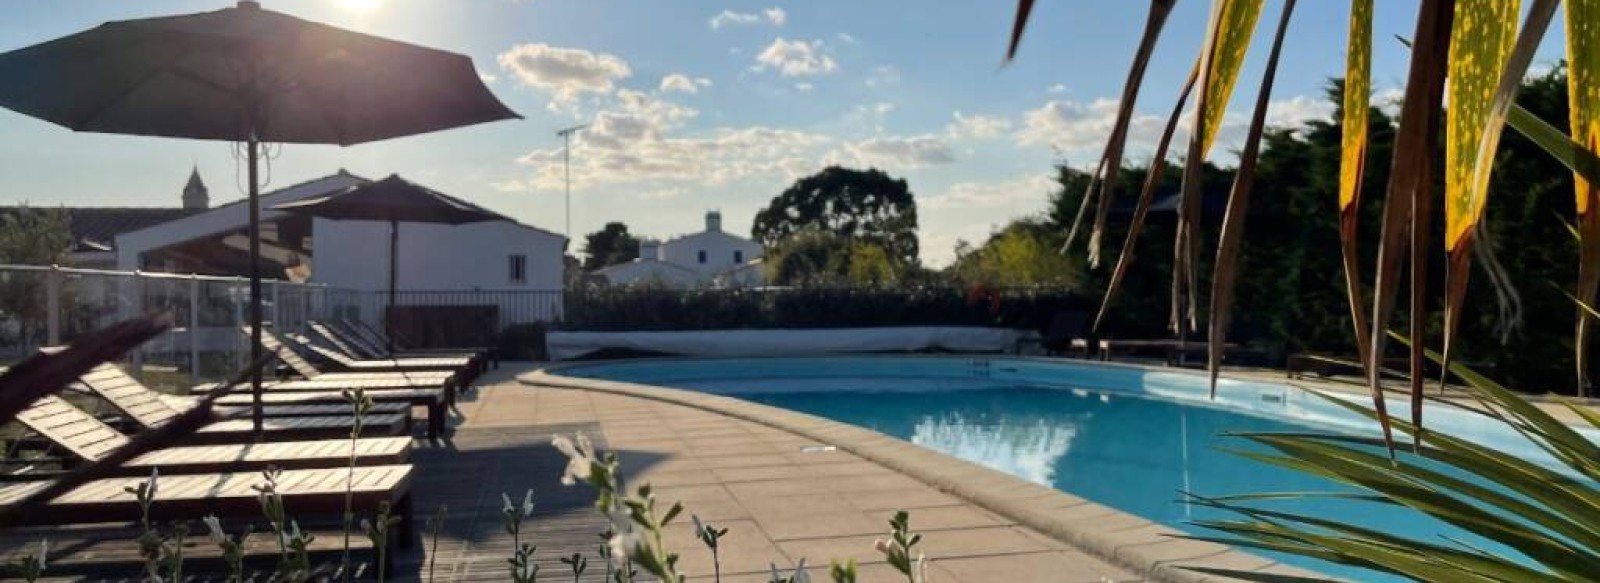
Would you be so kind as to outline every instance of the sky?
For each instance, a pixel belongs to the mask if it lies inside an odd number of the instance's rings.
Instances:
[[[345,170],[374,179],[394,173],[551,231],[566,233],[561,128],[584,124],[571,148],[571,231],[576,239],[610,221],[624,221],[638,235],[665,238],[702,229],[705,211],[720,209],[727,230],[747,236],[753,215],[795,180],[831,164],[878,168],[908,181],[918,203],[923,261],[935,267],[949,263],[957,240],[980,241],[1001,224],[1045,210],[1055,162],[1084,167],[1098,161],[1144,21],[1147,3],[1124,0],[1039,0],[1016,62],[1001,66],[1016,3],[996,0],[384,0],[262,0],[263,7],[350,29],[469,55],[492,92],[525,118],[343,148],[295,145],[275,149],[267,190]],[[197,167],[215,204],[243,198],[243,165],[227,143],[77,133],[0,108],[0,204],[55,206],[176,206],[191,167]],[[1273,96],[1269,125],[1288,126],[1332,114],[1323,92],[1328,79],[1343,74],[1349,1],[1311,0],[1297,3]],[[0,51],[12,50],[116,20],[214,10],[229,4],[207,0],[75,0],[8,4],[0,21]],[[1133,119],[1128,161],[1146,161],[1204,36],[1210,1],[1181,0],[1157,48]],[[1375,3],[1374,98],[1394,101],[1402,87],[1408,54],[1395,37],[1412,33],[1415,2]],[[1281,0],[1269,0],[1212,159],[1229,165],[1246,127]],[[1560,24],[1550,30],[1535,68],[1560,58]]]

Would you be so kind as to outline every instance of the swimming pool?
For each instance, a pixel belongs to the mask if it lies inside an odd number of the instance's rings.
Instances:
[[[1212,402],[1204,375],[1124,366],[1023,359],[894,356],[633,361],[560,367],[553,374],[684,388],[726,395],[808,413],[884,433],[1189,532],[1198,532],[1189,521],[1223,516],[1216,511],[1181,503],[1181,492],[1216,495],[1262,492],[1329,491],[1346,489],[1318,478],[1252,462],[1222,450],[1253,448],[1248,442],[1219,435],[1226,431],[1327,430],[1369,434],[1376,431],[1368,421],[1285,384],[1224,380]],[[1428,538],[1445,535],[1511,553],[1468,533],[1410,511],[1351,502],[1320,500],[1280,503],[1276,508],[1346,520],[1408,536]],[[1544,454],[1501,426],[1463,412],[1437,407],[1428,410],[1431,425],[1535,459]],[[1296,557],[1271,556],[1284,562],[1334,575],[1374,580],[1373,575]]]

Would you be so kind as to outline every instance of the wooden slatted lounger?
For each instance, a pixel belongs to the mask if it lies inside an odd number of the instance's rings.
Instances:
[[[149,474],[151,468],[159,468],[164,475],[260,470],[270,466],[293,469],[345,467],[349,463],[353,445],[357,465],[388,465],[405,463],[409,457],[411,442],[409,437],[358,438],[353,444],[350,439],[172,447],[152,452],[131,460],[118,468],[119,473],[133,476]],[[29,429],[85,462],[93,462],[130,442],[128,437],[64,399],[53,395],[42,398],[18,415],[17,420]]]
[[[117,410],[143,429],[156,427],[181,414],[179,410],[112,364],[103,364],[79,378],[79,384],[112,404]],[[321,416],[317,417],[272,417],[264,420],[263,437],[270,440],[321,439],[348,438],[354,419],[349,416]],[[226,419],[207,425],[188,438],[193,443],[239,442],[256,437],[252,421],[247,417]],[[409,414],[367,415],[362,436],[409,435]]]
[[[463,384],[453,371],[398,371],[394,370],[333,373],[325,372],[304,358],[275,334],[267,331],[262,334],[262,346],[298,374],[308,380],[329,382],[360,381],[370,383],[384,381],[393,386],[444,386],[453,391]],[[248,328],[242,330],[248,335]]]
[[[397,388],[376,383],[368,386],[361,381],[325,382],[319,381],[282,381],[265,384],[262,397],[264,417],[313,417],[324,416],[348,418],[351,413],[350,406],[340,390],[347,388],[366,388],[376,404],[370,415],[392,414],[407,417],[405,427],[410,428],[409,418],[412,406],[425,406],[428,416],[428,439],[438,439],[446,429],[447,408],[453,405],[450,399],[453,394],[438,386]],[[95,383],[87,388],[103,387],[104,391],[97,391],[103,398],[124,400],[128,407],[164,417],[152,420],[159,424],[188,407],[182,402],[193,398],[164,395],[150,389],[114,365],[105,364],[91,372]],[[217,403],[220,410],[248,420],[254,398],[242,384],[234,393],[220,398]],[[150,399],[162,400],[166,408],[141,402]],[[215,385],[199,389],[212,390]]]
[[[401,545],[408,545],[412,536],[411,465],[381,465],[346,468],[285,470],[278,478],[278,489],[291,513],[298,517],[317,515],[339,515],[344,512],[347,478],[352,485],[351,494],[352,510],[359,515],[375,515],[381,502],[390,503],[392,514],[401,518],[398,536],[389,539]],[[228,517],[259,518],[261,510],[254,486],[264,483],[261,473],[245,473],[162,476],[150,512],[152,521],[191,520],[206,514]],[[39,510],[10,516],[6,526],[85,524],[135,521],[141,516],[135,497],[124,490],[148,478],[126,477],[94,481],[71,491]],[[10,506],[47,485],[47,481],[0,484],[0,506]]]
[[[390,351],[369,344],[346,328],[331,321],[312,321],[307,321],[307,326],[318,336],[328,343],[330,347],[358,360],[369,359],[430,357],[456,357],[473,359],[482,368],[498,368],[498,360],[491,350],[452,349],[405,349]]]
[[[340,352],[321,345],[303,336],[290,334],[288,338],[301,347],[314,353],[334,366],[348,372],[436,371],[452,371],[465,382],[470,382],[482,374],[484,367],[475,357],[388,358],[365,360],[354,359]]]
[[[398,346],[404,342],[392,342],[382,333],[358,320],[341,319],[331,322],[336,328],[346,332],[346,336],[357,340],[359,348],[363,348],[370,358],[379,358],[410,353],[425,354],[431,352],[445,351],[480,355],[492,358],[495,350],[489,347],[460,347],[434,350],[428,349],[400,349],[392,352],[387,348],[392,345]]]

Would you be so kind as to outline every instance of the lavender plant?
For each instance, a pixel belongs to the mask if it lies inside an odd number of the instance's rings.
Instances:
[[[163,538],[160,547],[160,563],[170,575],[170,580],[176,583],[184,582],[183,571],[184,558],[183,551],[185,540],[190,531],[187,523],[179,522],[173,526],[173,536]]]
[[[308,547],[315,537],[307,533],[303,533],[296,522],[288,518],[283,499],[277,488],[277,483],[282,471],[275,467],[270,467],[262,472],[264,482],[260,484],[252,486],[278,545],[280,556],[277,572],[279,577],[289,580],[302,580],[309,574],[310,566]]]
[[[342,395],[351,406],[353,421],[349,435],[350,444],[347,467],[347,474],[343,520],[343,547],[340,570],[344,575],[347,582],[353,577],[350,558],[351,527],[354,520],[353,499],[353,484],[357,458],[357,446],[358,440],[363,431],[364,421],[376,403],[360,388],[341,390]]]
[[[377,582],[382,583],[386,578],[386,570],[388,563],[388,540],[392,529],[399,524],[403,517],[391,515],[391,507],[388,501],[379,503],[378,512],[375,521],[361,520],[361,527],[371,542],[377,556]]]
[[[802,557],[798,562],[793,570],[786,574],[781,572],[775,563],[769,563],[770,571],[769,583],[810,583],[809,573],[806,567],[806,560]]]
[[[159,471],[153,467],[149,479],[124,488],[125,492],[133,495],[141,511],[140,525],[141,533],[136,540],[140,556],[144,563],[143,570],[147,581],[162,581],[161,568],[161,561],[163,553],[163,538],[155,527],[150,518],[150,510],[158,489]]]
[[[574,583],[579,583],[582,575],[585,571],[587,567],[587,561],[583,554],[575,552],[570,557],[560,558],[560,562],[568,566],[572,573]]]
[[[228,570],[226,583],[243,583],[243,574],[244,543],[252,531],[248,525],[237,538],[229,536],[224,530],[218,518],[214,515],[207,515],[202,520],[208,530],[210,540],[222,551],[222,555]]]
[[[534,490],[527,490],[520,506],[514,506],[510,497],[502,492],[503,506],[504,530],[513,537],[513,556],[507,559],[513,582],[526,583],[536,580],[538,567],[531,559],[535,549],[534,545],[522,543],[520,536],[523,522],[532,516],[535,509]]]
[[[713,582],[720,583],[720,568],[719,541],[729,530],[725,528],[718,529],[713,525],[704,524],[697,515],[690,514],[695,527],[696,537],[711,550],[713,561]]]
[[[27,583],[33,583],[42,576],[47,567],[47,559],[49,544],[47,539],[41,539],[37,553],[28,553],[19,558],[13,566]]]

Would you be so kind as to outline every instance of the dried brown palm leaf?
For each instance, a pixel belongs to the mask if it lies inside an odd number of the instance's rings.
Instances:
[[[1352,0],[1344,90],[1342,101],[1340,179],[1339,186],[1340,238],[1347,293],[1360,361],[1364,367],[1370,367],[1368,344],[1369,329],[1364,301],[1358,243],[1359,210],[1367,150],[1371,84],[1372,26],[1373,0]]]
[[[1284,37],[1295,6],[1295,0],[1286,0],[1275,33],[1245,143],[1239,157],[1239,162],[1227,204],[1213,271],[1208,337],[1208,362],[1211,396],[1215,396],[1222,355],[1234,300],[1239,258],[1255,175],[1255,169]]]
[[[1367,363],[1381,363],[1387,340],[1386,330],[1398,291],[1401,262],[1410,247],[1407,235],[1412,227],[1417,200],[1428,197],[1433,183],[1432,154],[1437,146],[1438,120],[1445,73],[1454,3],[1448,0],[1421,0],[1406,88],[1402,103],[1383,214],[1374,288]],[[1386,407],[1380,384],[1380,366],[1368,366],[1366,373],[1368,386],[1392,457],[1393,445]]]
[[[1174,331],[1180,331],[1185,319],[1191,332],[1197,329],[1196,302],[1200,238],[1199,227],[1202,192],[1202,171],[1206,157],[1215,141],[1240,70],[1243,65],[1263,4],[1262,0],[1214,0],[1208,24],[1206,40],[1202,50],[1195,122],[1186,158],[1180,198],[1177,234],[1175,242],[1171,325]]]
[[[91,333],[63,349],[37,354],[7,369],[0,377],[0,424],[9,421],[39,398],[57,393],[95,366],[107,361],[115,360],[146,341],[158,335],[171,326],[171,315],[162,314],[125,321]]]
[[[1123,89],[1118,112],[1111,136],[1104,151],[1101,163],[1103,175],[1097,196],[1098,206],[1088,245],[1088,259],[1090,267],[1096,268],[1100,265],[1102,245],[1106,222],[1115,196],[1114,192],[1132,117],[1153,50],[1176,0],[1152,0],[1142,38]]]
[[[1027,24],[1034,4],[1034,0],[1019,0],[1017,13],[1015,17],[1008,47],[1004,60],[1008,62],[1014,59]]]
[[[1094,323],[1093,330],[1098,331],[1108,312],[1109,308],[1121,285],[1134,258],[1134,249],[1141,232],[1156,190],[1164,173],[1167,152],[1182,115],[1183,109],[1196,82],[1198,64],[1191,70],[1159,140],[1126,234],[1123,246]]]

